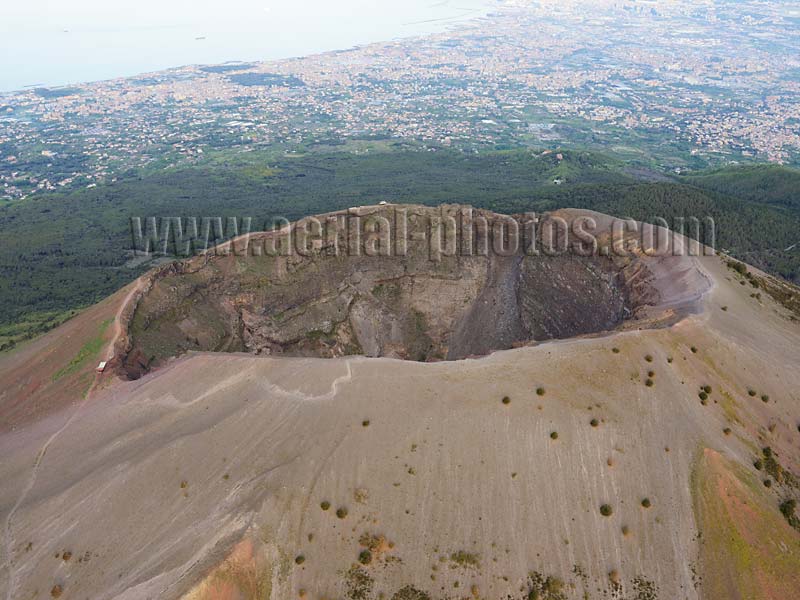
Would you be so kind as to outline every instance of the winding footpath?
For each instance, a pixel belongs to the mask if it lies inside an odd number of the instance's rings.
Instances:
[[[72,413],[62,426],[48,438],[36,456],[30,477],[20,496],[6,517],[4,529],[5,547],[5,563],[7,571],[7,586],[5,600],[14,600],[14,593],[17,586],[16,574],[13,567],[12,555],[14,546],[13,525],[13,519],[35,485],[42,462],[49,448],[64,431],[68,429],[91,398],[102,380],[104,374],[97,372],[94,381]],[[141,279],[137,279],[134,286],[121,303],[114,317],[113,334],[106,346],[103,353],[107,362],[113,358],[115,345],[124,332],[121,321],[123,313],[136,294],[143,290],[144,283]]]

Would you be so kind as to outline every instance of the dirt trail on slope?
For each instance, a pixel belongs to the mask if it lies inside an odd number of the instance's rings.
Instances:
[[[62,426],[49,437],[36,456],[28,482],[6,518],[4,529],[5,547],[5,561],[8,572],[6,600],[14,600],[14,592],[16,588],[16,580],[13,567],[13,561],[12,557],[14,546],[13,520],[19,508],[27,499],[30,492],[36,483],[40,467],[48,450],[55,440],[68,429],[75,419],[92,397],[103,378],[104,373],[96,372],[93,383],[75,409]],[[113,359],[115,346],[120,337],[125,333],[121,320],[124,311],[133,297],[143,289],[143,281],[139,278],[121,303],[114,317],[112,337],[106,344],[102,354],[107,362]]]

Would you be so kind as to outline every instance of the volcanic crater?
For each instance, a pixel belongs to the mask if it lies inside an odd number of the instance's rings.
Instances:
[[[686,299],[659,284],[682,279],[674,272],[684,264],[667,256],[656,257],[630,242],[637,236],[630,231],[616,236],[610,217],[584,211],[561,211],[544,215],[535,224],[529,215],[507,216],[457,205],[437,207],[387,205],[354,209],[315,217],[314,224],[324,223],[326,232],[312,237],[308,220],[278,230],[250,235],[244,252],[236,241],[152,272],[127,321],[127,334],[116,363],[128,378],[135,379],[159,364],[188,352],[244,352],[256,354],[330,358],[359,355],[429,362],[475,357],[536,342],[574,337],[675,319],[675,305],[686,305]],[[453,224],[451,251],[431,251],[447,244],[448,224]],[[569,235],[577,222],[593,237]],[[301,240],[305,251],[280,252]],[[262,251],[265,243],[277,251]]]

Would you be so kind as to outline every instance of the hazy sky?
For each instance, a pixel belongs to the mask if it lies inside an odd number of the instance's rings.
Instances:
[[[0,92],[36,84],[54,85],[124,76],[186,64],[282,58],[347,47],[358,44],[436,31],[495,6],[495,0],[404,0],[400,2],[357,0],[265,0],[141,0],[137,1],[91,0],[0,0],[0,59],[4,65],[0,72]]]

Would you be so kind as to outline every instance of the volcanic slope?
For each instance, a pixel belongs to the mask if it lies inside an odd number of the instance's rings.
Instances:
[[[447,598],[630,599],[793,598],[800,587],[800,533],[790,500],[799,499],[800,445],[800,337],[798,290],[723,256],[649,256],[639,253],[582,282],[566,280],[575,295],[606,282],[623,309],[607,322],[584,321],[572,338],[544,342],[532,324],[542,310],[517,308],[503,323],[512,323],[518,334],[462,353],[519,345],[477,359],[422,362],[398,358],[440,358],[408,354],[407,337],[397,336],[396,358],[349,355],[338,337],[328,340],[331,358],[319,358],[323,344],[300,350],[280,345],[249,346],[240,328],[231,347],[251,352],[190,351],[173,337],[161,356],[151,361],[135,321],[164,277],[159,271],[140,282],[141,294],[121,294],[0,361],[0,373],[7,382],[39,363],[38,385],[7,388],[0,397],[0,414],[18,415],[28,401],[39,407],[35,420],[8,420],[0,437],[0,512],[3,520],[0,598],[254,598],[443,599]],[[83,348],[69,340],[108,318],[119,318],[124,334],[107,338],[97,357],[113,347],[112,372],[100,376],[84,401],[70,382],[89,366],[68,367]],[[422,328],[444,356],[484,297],[527,303],[522,269],[501,294],[492,289],[507,276],[481,276],[447,326]],[[263,306],[251,297],[238,304],[223,292],[227,284],[204,292],[206,307],[223,324],[238,322],[241,308]],[[71,396],[51,403],[54,374]],[[133,381],[128,358],[142,347]],[[52,361],[34,362],[55,347]],[[403,315],[399,303],[385,315]]]

